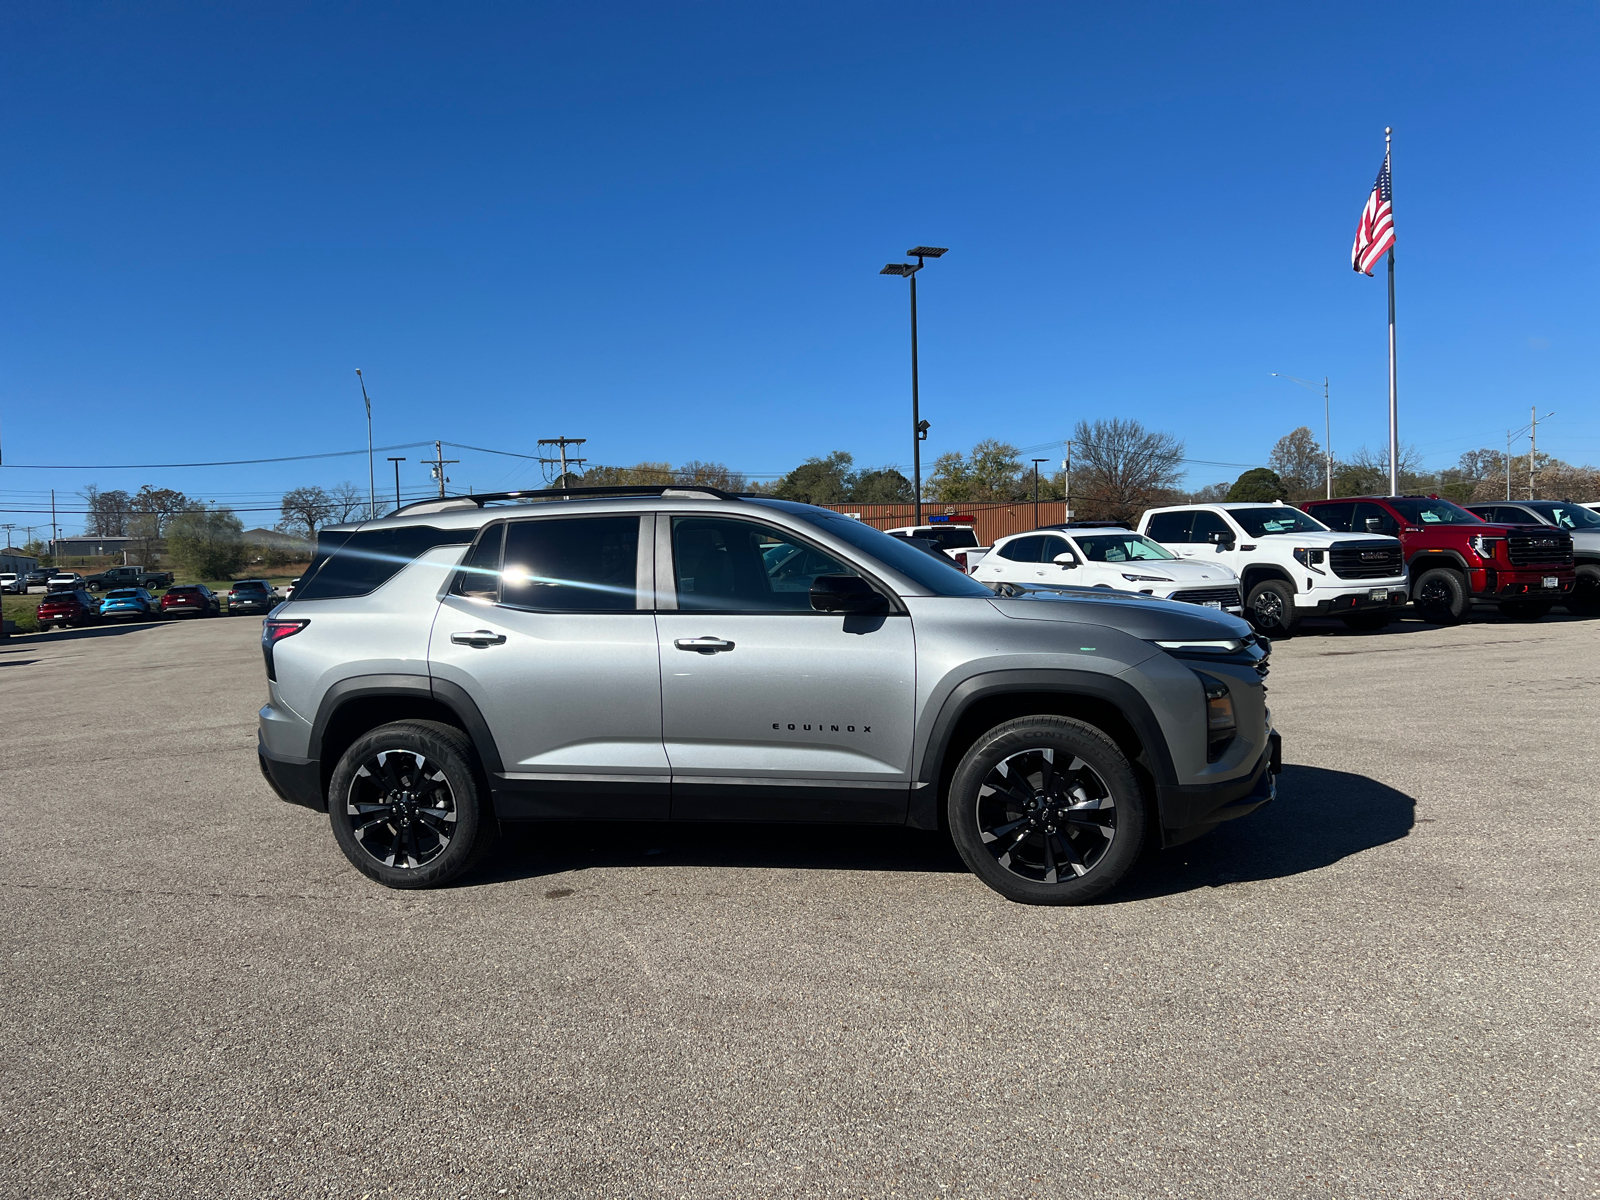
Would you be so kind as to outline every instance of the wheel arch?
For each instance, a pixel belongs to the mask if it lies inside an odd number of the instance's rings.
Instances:
[[[1433,551],[1424,550],[1417,553],[1407,560],[1406,566],[1413,589],[1420,574],[1428,570],[1439,568],[1453,569],[1462,574],[1468,583],[1470,592],[1471,568],[1462,555],[1455,550]]]
[[[1275,564],[1253,564],[1246,567],[1240,574],[1241,602],[1247,601],[1251,590],[1260,583],[1270,579],[1287,583],[1293,592],[1298,593],[1300,589],[1296,587],[1294,579],[1287,569]]]
[[[446,681],[404,674],[382,674],[351,677],[330,687],[319,706],[308,745],[307,757],[318,764],[324,795],[335,765],[348,747],[369,730],[394,721],[412,719],[437,721],[461,729],[472,743],[484,772],[490,775],[503,769],[498,749],[480,711],[465,690]]]
[[[1007,720],[1034,714],[1060,715],[1084,721],[1106,732],[1124,752],[1147,787],[1154,806],[1158,794],[1156,786],[1176,785],[1177,779],[1164,734],[1148,702],[1126,681],[1091,672],[1048,670],[1019,670],[984,673],[967,679],[953,689],[940,706],[921,753],[907,823],[922,829],[939,828],[951,777],[961,756],[983,732]]]

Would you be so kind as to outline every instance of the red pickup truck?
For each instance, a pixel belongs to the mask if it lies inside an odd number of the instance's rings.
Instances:
[[[1457,505],[1434,496],[1364,497],[1308,501],[1299,507],[1336,531],[1386,534],[1400,539],[1409,573],[1412,601],[1427,620],[1451,624],[1464,619],[1474,602],[1495,604],[1504,615],[1521,619],[1539,619],[1573,590],[1575,575],[1572,538],[1564,530],[1488,523]]]

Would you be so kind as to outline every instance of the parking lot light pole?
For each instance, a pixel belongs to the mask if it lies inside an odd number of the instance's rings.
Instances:
[[[356,369],[356,373],[360,382],[366,409],[366,414],[368,429],[369,483],[369,519],[376,518],[375,483],[373,452],[372,419],[370,400],[366,391],[361,369]]]
[[[922,506],[920,464],[920,442],[926,439],[929,423],[920,419],[918,385],[918,352],[916,274],[924,267],[924,258],[939,258],[949,249],[919,245],[907,251],[907,257],[917,257],[917,263],[890,263],[883,267],[879,274],[903,276],[910,280],[911,355],[913,448],[914,526],[922,525]]]
[[[1031,460],[1034,468],[1033,492],[1034,524],[1036,530],[1039,526],[1039,464],[1050,460],[1046,458],[1036,458]]]
[[[403,455],[399,457],[389,457],[387,460],[394,464],[395,484],[395,503],[397,511],[401,506],[400,476],[399,467],[399,463],[407,460]]]
[[[1324,448],[1326,487],[1326,498],[1332,499],[1331,469],[1333,460],[1331,449],[1331,425],[1329,403],[1329,378],[1325,376],[1322,387],[1325,406],[1325,437]],[[1288,379],[1314,392],[1317,390],[1314,382],[1279,373],[1273,371],[1272,376]]]

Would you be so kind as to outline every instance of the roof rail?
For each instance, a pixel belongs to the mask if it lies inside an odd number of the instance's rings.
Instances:
[[[435,498],[411,503],[396,509],[388,515],[393,516],[409,513],[437,512],[469,507],[483,507],[492,501],[535,499],[587,499],[614,496],[689,496],[728,500],[740,499],[740,495],[707,485],[689,484],[670,484],[666,485],[628,485],[511,491]]]

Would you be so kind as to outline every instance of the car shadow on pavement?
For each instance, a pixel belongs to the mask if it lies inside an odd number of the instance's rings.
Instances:
[[[34,646],[44,644],[107,637],[113,637],[140,631],[170,628],[172,623],[158,620],[149,620],[116,624],[95,625],[55,630],[12,634],[7,640],[8,644]]]
[[[1365,851],[1407,837],[1414,825],[1415,800],[1403,793],[1366,776],[1314,767],[1286,765],[1277,782],[1278,798],[1268,806],[1242,818],[1224,824],[1191,843],[1146,855],[1117,889],[1105,898],[1108,903],[1143,900],[1195,890],[1291,876],[1322,868]]]
[[[543,822],[506,824],[500,845],[485,866],[459,881],[458,886],[476,886],[602,867],[676,866],[725,867],[760,870],[851,870],[897,872],[966,872],[966,868],[946,835],[898,827],[877,826],[663,822]]]

